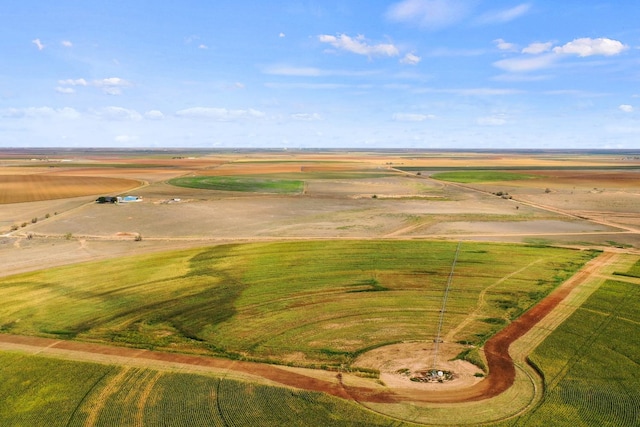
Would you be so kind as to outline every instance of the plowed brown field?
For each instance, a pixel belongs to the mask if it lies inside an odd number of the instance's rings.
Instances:
[[[31,175],[0,175],[0,204],[18,203],[68,198],[106,193],[119,193],[139,186],[140,182],[135,180],[115,178],[76,176],[62,176],[33,174]]]

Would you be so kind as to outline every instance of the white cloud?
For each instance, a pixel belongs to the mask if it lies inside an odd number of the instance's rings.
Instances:
[[[500,38],[493,41],[500,50],[507,51],[513,51],[517,49],[517,45],[510,43],[507,42],[503,39]]]
[[[558,56],[551,54],[547,54],[534,57],[504,59],[493,63],[493,65],[501,69],[511,72],[526,72],[546,68],[552,65],[556,60]]]
[[[598,55],[610,56],[619,54],[628,47],[619,41],[606,38],[599,38],[595,39],[587,38],[578,38],[562,46],[554,48],[552,52],[559,54],[574,54],[583,57]]]
[[[68,107],[57,109],[50,107],[28,107],[26,108],[11,108],[0,110],[0,116],[10,118],[49,118],[74,119],[79,117],[80,115],[75,109]]]
[[[536,56],[516,57],[501,60],[493,63],[493,65],[509,72],[527,72],[547,68],[553,65],[565,55],[576,55],[583,57],[598,55],[608,56],[617,55],[629,47],[616,40],[604,38],[593,39],[589,38],[580,38],[552,49],[553,42],[536,42],[529,44],[526,48],[522,49],[521,53]]]
[[[421,61],[421,57],[418,56],[412,53],[407,53],[400,61],[401,63],[411,65],[416,65]]]
[[[531,5],[527,3],[524,3],[509,9],[503,10],[492,11],[484,14],[478,18],[477,22],[481,24],[487,24],[502,23],[509,22],[522,16],[527,13],[531,9]]]
[[[62,46],[67,47],[69,48],[73,46],[73,43],[71,41],[67,40],[64,40],[61,42]]]
[[[64,94],[71,94],[75,93],[75,89],[74,89],[70,87],[63,87],[59,86],[54,89],[59,93]]]
[[[500,116],[495,116],[481,117],[476,120],[476,123],[482,126],[501,126],[507,123],[507,121],[503,116],[499,115]]]
[[[203,50],[207,50],[208,48],[208,46],[204,44],[199,44],[198,48]]]
[[[131,86],[131,83],[123,79],[115,77],[98,80],[95,80],[90,83],[83,78],[59,80],[58,83],[61,86],[92,86],[100,88],[105,94],[114,95],[120,95],[122,92],[122,88]],[[72,93],[67,90],[65,93]]]
[[[265,113],[254,109],[242,110],[231,110],[224,108],[198,107],[191,108],[185,109],[175,112],[178,117],[188,118],[207,119],[224,122],[234,121],[236,120],[252,118],[260,118],[265,116]]]
[[[157,110],[151,110],[144,113],[144,117],[147,119],[154,120],[159,120],[164,119],[164,115],[161,111]]]
[[[86,80],[82,78],[78,78],[80,79],[73,79],[59,80],[58,83],[63,86],[87,86],[88,84]]]
[[[286,37],[285,33],[281,32],[279,34],[279,38],[283,38]]]
[[[141,114],[134,110],[114,106],[110,106],[97,110],[92,110],[93,113],[100,118],[107,120],[122,121],[139,121],[143,118]]]
[[[104,91],[102,92],[108,95],[117,96],[122,94],[122,89],[118,87],[104,87],[102,90]]]
[[[374,44],[368,44],[363,35],[359,35],[353,38],[345,34],[341,34],[337,36],[327,35],[319,35],[318,38],[320,42],[329,44],[338,49],[365,56],[399,56],[399,49],[393,45],[388,43]]]
[[[295,114],[291,114],[291,118],[295,120],[304,121],[317,121],[322,119],[320,115],[317,113],[297,113]]]
[[[41,41],[39,38],[37,38],[31,41],[33,42],[31,43],[35,44],[38,49],[38,50],[42,51],[43,50],[45,46]]]
[[[456,23],[463,19],[470,13],[473,2],[466,0],[404,0],[390,6],[387,12],[387,18],[395,22],[404,22],[416,25],[426,29],[433,30],[441,29]]]
[[[430,119],[434,119],[435,117],[434,115],[428,114],[404,113],[395,113],[392,117],[393,121],[404,122],[421,122]]]
[[[113,87],[117,86],[121,87],[125,86],[129,86],[130,84],[129,82],[123,79],[116,77],[110,77],[112,78],[107,78],[100,80],[96,80],[95,79],[94,84],[99,87],[104,87],[108,86]]]
[[[101,88],[105,94],[112,95],[120,95],[122,92],[122,88],[126,87],[131,86],[131,83],[121,78],[116,77],[112,77],[99,80],[94,80],[91,85]]]
[[[630,113],[634,111],[635,110],[633,106],[631,105],[625,104],[623,104],[618,107],[619,110],[624,112],[626,113]]]
[[[522,53],[531,54],[537,55],[546,52],[548,52],[551,48],[553,44],[552,42],[544,42],[546,43],[539,42],[535,42],[530,44],[526,47],[527,48],[522,49]]]

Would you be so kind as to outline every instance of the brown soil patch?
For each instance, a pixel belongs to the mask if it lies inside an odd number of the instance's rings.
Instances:
[[[58,199],[114,192],[121,192],[139,186],[140,182],[132,180],[117,178],[77,176],[59,176],[44,174],[33,174],[31,175],[0,175],[0,186],[3,190],[0,194],[0,204],[16,203]]]
[[[523,173],[540,176],[548,179],[548,184],[552,187],[556,185],[581,187],[586,188],[632,188],[637,189],[640,185],[640,174],[636,171],[596,171],[592,170],[578,171],[557,170],[553,171],[523,171]]]
[[[298,161],[292,160],[288,160],[282,163],[262,162],[237,162],[224,164],[214,169],[194,171],[194,174],[214,176],[243,175],[297,173],[301,174],[313,172],[336,172],[355,171],[370,167],[369,165],[358,163],[328,164],[316,163],[298,158]],[[300,179],[304,178],[304,175],[300,175]]]
[[[455,343],[441,343],[438,348],[438,354],[435,358],[434,342],[415,342],[390,345],[373,350],[364,354],[357,359],[354,366],[376,369],[380,372],[380,380],[388,387],[392,389],[399,389],[451,391],[465,389],[481,381],[482,377],[474,376],[478,374],[482,374],[482,370],[470,363],[462,360],[452,360],[466,347]],[[424,383],[412,381],[411,378],[425,371],[435,369],[454,373],[452,380],[440,383]]]

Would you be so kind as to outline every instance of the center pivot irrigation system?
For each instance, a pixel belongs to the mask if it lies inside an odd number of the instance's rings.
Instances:
[[[435,342],[434,351],[433,368],[432,373],[436,374],[437,370],[437,361],[438,355],[439,345],[441,341],[441,333],[448,295],[453,278],[456,264],[461,244],[460,241],[457,246],[453,261],[446,285],[441,309],[440,313]]]

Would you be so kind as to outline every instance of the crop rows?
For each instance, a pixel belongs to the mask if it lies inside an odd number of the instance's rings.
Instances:
[[[92,364],[81,364],[68,361],[32,357],[20,354],[0,352],[0,425],[13,426],[67,426],[86,396],[98,382],[112,371],[111,367]]]
[[[151,369],[106,366],[89,363],[58,360],[28,355],[0,352],[0,424],[10,426],[146,426],[167,425],[180,427],[197,426],[306,426],[310,425],[339,426],[365,425],[372,426],[401,426],[406,425],[372,413],[353,403],[320,393],[288,389],[188,373],[162,372]]]
[[[640,325],[640,313],[638,301],[640,289],[636,284],[607,280],[580,308],[545,340],[534,352],[532,359],[544,374],[547,391],[539,408],[508,425],[609,426],[640,426],[640,339],[638,332]]]

